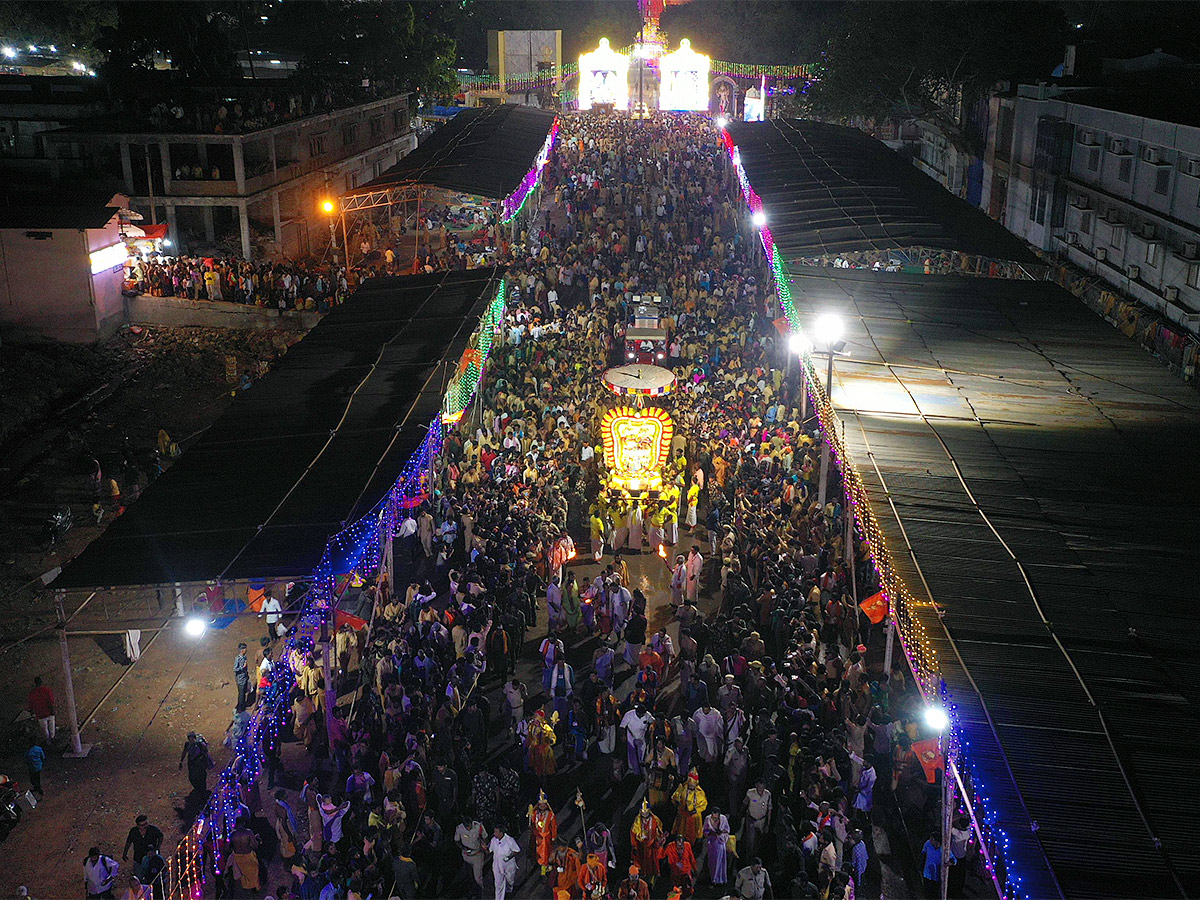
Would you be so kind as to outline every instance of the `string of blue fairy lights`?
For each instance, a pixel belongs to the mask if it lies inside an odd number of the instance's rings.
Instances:
[[[264,751],[273,753],[278,746],[279,730],[287,712],[300,661],[316,646],[323,625],[330,622],[336,608],[336,574],[380,566],[385,536],[393,534],[403,512],[433,497],[432,464],[440,455],[445,440],[441,413],[430,422],[425,438],[407,462],[387,494],[363,516],[330,538],[312,576],[312,585],[293,631],[287,638],[281,660],[288,664],[276,666],[270,683],[263,688],[257,710],[232,744],[233,759],[221,772],[203,812],[183,838],[168,864],[167,897],[171,900],[200,900],[204,894],[207,860],[211,860],[215,874],[221,875],[220,862],[243,804],[243,787],[253,786],[263,767]],[[506,285],[503,280],[470,342],[489,351],[497,323],[503,320]],[[469,381],[457,380],[447,389],[454,392],[453,402],[468,405],[486,375],[486,351],[469,371]]]

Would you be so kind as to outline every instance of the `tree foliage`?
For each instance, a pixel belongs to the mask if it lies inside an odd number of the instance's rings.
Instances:
[[[73,48],[83,59],[95,59],[95,49],[102,30],[117,24],[117,8],[111,3],[98,0],[53,0],[49,2],[30,2],[26,0],[10,0],[0,4],[0,35],[19,44],[56,45],[64,53]]]
[[[301,37],[297,43],[301,53],[300,79],[308,82],[348,88],[360,84],[364,79],[383,89],[419,91],[438,98],[454,91],[455,44],[452,35],[455,4],[386,2],[382,0],[322,0],[318,2],[286,4],[276,7],[276,26],[283,32]]]
[[[155,53],[161,53],[171,60],[171,66],[190,78],[212,81],[241,76],[237,61],[240,50],[243,4],[235,2],[206,2],[198,0],[153,0],[149,2],[116,4],[116,21],[101,28],[95,44],[107,59],[103,67],[106,74],[118,82],[132,71],[153,68]]]
[[[829,23],[818,79],[808,93],[813,112],[828,117],[877,116],[918,117],[938,123],[951,138],[956,133],[958,105],[983,95],[999,81],[1047,77],[1061,59],[1068,29],[1061,5],[1048,3],[962,2],[911,3],[858,1],[847,4],[841,16]]]
[[[811,61],[820,49],[819,36],[825,20],[839,12],[840,4],[799,0],[773,0],[750,2],[743,0],[694,0],[683,5],[667,7],[662,18],[662,29],[667,32],[672,45],[677,44],[680,38],[689,37],[694,47],[716,58],[733,62],[772,64],[799,64]]]

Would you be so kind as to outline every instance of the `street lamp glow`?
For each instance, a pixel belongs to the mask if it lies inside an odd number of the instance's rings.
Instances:
[[[196,638],[202,637],[205,633],[208,626],[204,619],[194,616],[187,619],[184,625],[184,631],[189,637]]]
[[[814,332],[820,344],[830,347],[841,339],[844,328],[841,318],[833,313],[826,313],[817,317],[814,323]]]
[[[334,206],[333,202],[329,200],[325,200],[322,204],[323,211],[327,214],[332,214],[334,210]]]
[[[813,348],[812,342],[804,335],[800,333],[793,333],[789,338],[789,348],[794,355],[801,356],[807,355]]]
[[[17,52],[14,48],[7,46],[2,47],[4,48],[0,48],[0,53],[2,53],[5,58],[11,59],[16,57]]]
[[[723,130],[727,127],[728,123],[728,119],[724,116],[718,116],[715,121],[716,125],[719,130]]]
[[[945,710],[939,706],[930,706],[925,709],[924,715],[926,723],[929,727],[940,734],[945,732],[949,727],[950,723],[949,718]]]
[[[752,222],[757,228],[761,228],[765,226],[767,221],[765,213],[760,210],[753,213],[752,218]]]

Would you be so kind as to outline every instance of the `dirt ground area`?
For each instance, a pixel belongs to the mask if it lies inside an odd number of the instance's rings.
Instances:
[[[45,800],[20,823],[5,843],[5,865],[0,868],[0,896],[12,896],[17,885],[27,884],[33,897],[80,897],[81,861],[89,845],[98,844],[119,860],[125,834],[140,810],[162,829],[171,848],[195,812],[185,806],[190,787],[177,762],[187,731],[196,729],[208,737],[219,767],[228,753],[220,744],[233,707],[232,664],[239,639],[256,647],[263,627],[256,618],[239,619],[196,640],[185,636],[172,616],[174,597],[152,591],[114,591],[97,594],[71,623],[70,632],[100,632],[140,626],[142,658],[131,668],[119,634],[84,634],[68,639],[82,740],[94,746],[86,760],[62,759],[61,752],[69,745],[60,647],[54,628],[54,596],[42,580],[80,552],[111,522],[117,510],[107,501],[97,526],[88,474],[93,460],[99,460],[106,477],[116,477],[128,504],[154,475],[154,445],[160,426],[185,448],[225,411],[243,375],[258,379],[304,333],[294,330],[256,330],[127,328],[97,347],[4,345],[0,350],[0,657],[0,772],[27,784],[24,756],[31,724],[23,710],[35,676],[40,675],[56,694],[59,734],[44,771]],[[74,525],[51,546],[39,525],[47,510],[69,506]],[[65,598],[68,615],[89,597],[85,592]]]
[[[254,381],[304,333],[293,330],[243,331],[218,328],[126,328],[99,347],[49,346],[0,346],[0,631],[0,646],[53,619],[48,593],[40,590],[39,578],[76,555],[102,531],[115,512],[109,505],[98,527],[93,516],[94,493],[88,481],[94,460],[100,462],[105,478],[116,477],[127,503],[155,476],[154,447],[161,426],[184,448],[225,410],[237,381],[246,374]],[[63,539],[50,546],[40,523],[50,511],[65,505],[71,509],[73,524]]]

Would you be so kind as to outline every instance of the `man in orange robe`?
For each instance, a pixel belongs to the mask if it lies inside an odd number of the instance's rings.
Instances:
[[[557,818],[546,798],[543,790],[539,795],[537,804],[530,806],[528,815],[530,824],[531,851],[541,869],[541,874],[545,876],[549,868],[558,831]]]
[[[635,819],[630,831],[631,849],[631,862],[639,867],[642,877],[651,882],[659,870],[658,863],[665,834],[661,820],[651,810],[648,802],[644,800],[639,814]]]

